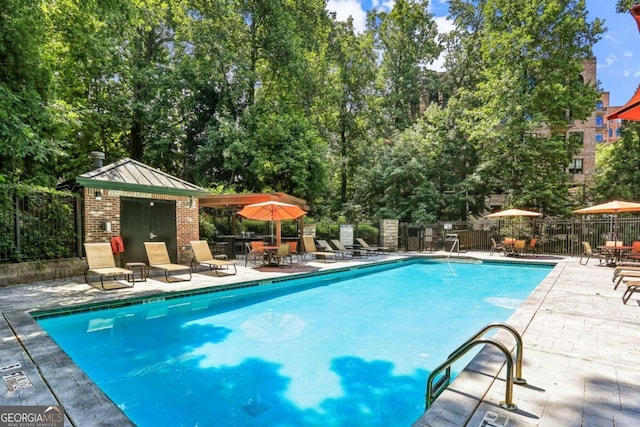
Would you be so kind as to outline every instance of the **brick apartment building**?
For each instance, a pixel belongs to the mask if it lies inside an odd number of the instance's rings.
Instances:
[[[594,108],[592,115],[585,121],[575,122],[567,131],[567,138],[578,138],[582,143],[581,149],[574,157],[567,171],[571,176],[571,190],[573,194],[585,186],[591,185],[596,163],[596,148],[598,144],[612,143],[618,140],[622,120],[606,120],[607,116],[621,107],[618,106],[609,106],[609,91],[603,91]],[[597,79],[597,65],[596,58],[584,62],[584,69],[581,75],[584,83],[595,83]]]

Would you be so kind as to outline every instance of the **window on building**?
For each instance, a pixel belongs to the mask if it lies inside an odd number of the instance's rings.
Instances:
[[[608,129],[609,138],[612,138],[613,136],[613,129],[611,128]]]
[[[584,137],[584,133],[582,132],[570,132],[568,138],[569,136],[569,141],[572,145],[581,146],[583,145]]]
[[[598,142],[602,142],[603,140],[603,134],[601,132],[597,132],[595,135],[595,141]]]
[[[569,173],[574,174],[582,174],[583,172],[583,159],[581,158],[574,158],[571,163],[569,167]]]
[[[595,123],[596,121],[596,126],[603,126],[604,121],[602,116],[598,115],[596,118]]]
[[[617,128],[615,134],[616,132],[616,137],[619,138],[620,136],[620,128]]]
[[[602,100],[598,100],[600,101],[597,101],[596,105],[596,109],[601,110],[603,109],[603,104]]]

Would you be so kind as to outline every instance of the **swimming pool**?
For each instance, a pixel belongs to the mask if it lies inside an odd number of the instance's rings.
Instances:
[[[552,266],[515,266],[511,264],[448,263],[428,261],[413,261],[375,269],[363,269],[275,283],[270,285],[167,300],[155,299],[131,306],[38,319],[38,323],[137,425],[296,426],[408,426],[424,411],[424,389],[429,370],[444,360],[451,351],[486,323],[507,320],[518,305],[548,273]]]

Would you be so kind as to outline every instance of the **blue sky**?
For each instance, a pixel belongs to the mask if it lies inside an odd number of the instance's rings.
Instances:
[[[597,17],[605,21],[606,32],[602,36],[601,40],[594,46],[594,54],[597,59],[597,76],[600,83],[600,90],[610,91],[610,106],[622,106],[633,94],[640,83],[640,33],[634,20],[630,14],[616,14],[615,9],[616,0],[586,0],[587,10],[591,21]],[[337,18],[344,21],[349,15],[353,16],[356,28],[363,29],[365,25],[366,11],[373,7],[389,10],[393,4],[394,0],[328,0],[328,9],[337,13]],[[450,25],[445,18],[448,11],[447,0],[430,0],[430,12],[435,16],[439,31],[444,32],[450,29]],[[441,60],[431,68],[441,68]]]

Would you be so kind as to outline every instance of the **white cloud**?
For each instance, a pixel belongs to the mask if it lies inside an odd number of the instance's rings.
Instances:
[[[618,62],[618,60],[617,56],[613,54],[610,54],[606,56],[606,58],[602,61],[598,61],[597,64],[597,68],[606,68],[610,67],[614,65]]]
[[[448,33],[453,30],[454,26],[453,21],[450,20],[443,16],[441,17],[435,17],[434,19],[437,25],[439,35]],[[437,72],[445,71],[444,65],[445,59],[445,52],[442,52],[438,58],[431,64],[426,67]]]
[[[351,16],[354,24],[354,28],[357,33],[363,33],[366,27],[366,12],[362,6],[362,2],[358,0],[328,0],[326,9],[330,12],[335,12],[337,21],[345,21]],[[433,16],[439,33],[449,33],[453,28],[453,22],[446,18],[446,16]],[[391,11],[395,3],[395,0],[371,0],[371,7],[383,11]],[[439,58],[427,68],[439,71],[444,71],[444,54],[441,54]],[[433,0],[430,4],[431,13],[434,13],[434,9],[448,4],[448,0]],[[436,2],[439,6],[435,6]]]
[[[360,1],[356,0],[329,0],[327,4],[327,10],[336,13],[336,19],[339,21],[346,21],[351,16],[353,19],[354,28],[357,33],[363,33],[366,27],[366,13],[363,9]]]
[[[372,8],[375,8],[379,10],[386,11],[388,11],[387,12],[392,10],[395,4],[395,0],[388,0],[384,1],[378,0],[374,0],[370,3],[372,3]]]

